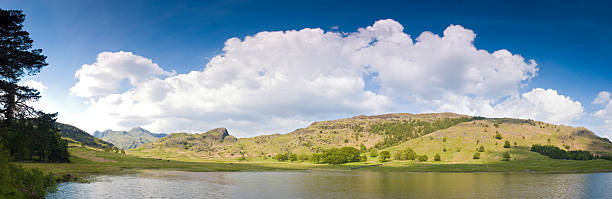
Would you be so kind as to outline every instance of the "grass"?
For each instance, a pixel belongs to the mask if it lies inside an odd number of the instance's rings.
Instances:
[[[293,170],[344,170],[348,171],[359,170],[389,172],[527,172],[612,172],[612,161],[602,160],[583,161],[542,159],[534,160],[514,160],[507,162],[498,161],[494,162],[487,161],[464,163],[434,162],[399,161],[390,161],[378,166],[358,168],[363,166],[379,164],[376,158],[371,158],[366,162],[349,163],[342,165],[331,165],[315,164],[308,162],[279,162],[275,160],[262,158],[255,158],[244,161],[221,159],[163,159],[145,158],[77,147],[73,147],[69,149],[72,155],[70,163],[18,163],[26,168],[39,168],[46,171],[51,171],[57,175],[69,174],[81,178],[96,175],[117,175],[134,173],[144,170],[173,170],[195,172],[228,171],[270,171]]]

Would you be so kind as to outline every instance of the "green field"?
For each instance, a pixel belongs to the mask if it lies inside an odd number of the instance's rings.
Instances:
[[[315,164],[308,162],[280,162],[270,159],[255,159],[244,161],[215,159],[200,160],[173,158],[175,159],[165,159],[143,158],[130,155],[123,155],[115,153],[77,147],[71,147],[70,151],[72,155],[70,163],[56,163],[52,164],[40,163],[18,163],[26,168],[39,168],[46,171],[51,171],[59,176],[69,174],[80,179],[94,175],[117,175],[135,173],[140,171],[157,169],[164,170],[173,170],[197,172],[224,171],[270,171],[293,170],[339,170],[350,171],[361,170],[392,172],[612,172],[612,161],[602,160],[581,161],[569,160],[552,160],[545,157],[537,160],[520,160],[505,162],[484,162],[460,163],[438,162],[394,161],[390,161],[378,166],[362,167],[364,166],[381,164],[374,158],[365,162],[351,163],[340,165]]]

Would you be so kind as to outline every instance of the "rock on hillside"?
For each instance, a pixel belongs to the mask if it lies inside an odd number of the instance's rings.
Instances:
[[[106,141],[112,143],[116,146],[123,149],[132,149],[137,147],[143,144],[151,142],[159,138],[165,137],[168,134],[157,134],[149,132],[149,131],[139,127],[135,127],[127,131],[120,131],[106,130],[101,132],[97,130],[94,134],[94,136]]]

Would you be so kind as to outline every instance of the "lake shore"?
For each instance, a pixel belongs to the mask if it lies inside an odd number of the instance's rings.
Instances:
[[[400,172],[524,172],[547,173],[579,173],[612,172],[612,161],[604,160],[594,160],[586,161],[545,159],[541,160],[514,160],[506,162],[494,162],[478,164],[468,163],[397,161],[391,161],[381,164],[375,160],[337,165],[316,164],[309,162],[280,162],[271,159],[249,160],[244,161],[232,160],[213,160],[207,159],[197,160],[193,159],[187,160],[167,159],[145,158],[80,148],[71,148],[71,163],[17,163],[25,168],[39,168],[46,172],[50,171],[60,177],[67,174],[78,179],[82,179],[97,175],[117,175],[137,173],[143,170],[167,170],[197,172],[208,172],[219,171],[238,172],[242,171],[253,172],[259,171],[310,170],[359,171]]]

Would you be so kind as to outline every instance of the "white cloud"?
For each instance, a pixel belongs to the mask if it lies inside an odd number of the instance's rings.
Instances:
[[[593,117],[597,119],[602,123],[600,127],[598,128],[604,132],[602,132],[607,138],[612,138],[612,101],[610,98],[610,93],[606,91],[601,91],[596,98],[593,103],[596,104],[600,104],[605,106],[601,109],[592,114]]]
[[[28,80],[24,82],[20,82],[20,85],[29,87],[35,89],[40,92],[44,92],[47,88],[43,83],[38,81],[32,80]]]
[[[48,99],[44,97],[46,94],[47,86],[45,86],[42,82],[33,80],[28,80],[26,81],[18,83],[20,84],[20,85],[29,87],[35,89],[41,93],[41,98],[36,101],[33,101],[27,102],[28,105],[38,110],[41,110],[48,113],[54,113],[58,111],[49,103]]]
[[[610,102],[611,96],[610,92],[605,91],[601,91],[598,95],[596,99],[593,102],[593,104],[604,104],[608,103],[609,100]]]
[[[103,96],[114,93],[120,88],[122,81],[127,80],[133,86],[140,82],[155,76],[164,75],[171,75],[175,73],[165,71],[149,59],[135,55],[130,52],[103,52],[98,55],[96,62],[90,65],[85,64],[74,74],[78,81],[71,89],[71,94],[83,97]]]
[[[558,94],[553,90],[536,89],[520,95],[518,88],[535,76],[538,70],[536,62],[502,49],[491,53],[477,48],[472,44],[476,35],[472,31],[457,25],[450,25],[441,36],[428,32],[423,33],[413,41],[409,35],[403,32],[403,26],[394,20],[381,20],[372,25],[352,33],[326,32],[320,29],[308,29],[272,32],[261,32],[243,39],[233,38],[227,40],[221,54],[213,58],[202,71],[192,71],[186,74],[170,75],[150,60],[127,52],[112,53],[106,52],[100,54],[95,64],[85,65],[75,75],[80,79],[71,90],[74,94],[87,97],[93,96],[89,110],[81,116],[95,122],[83,125],[86,130],[143,126],[157,132],[204,130],[224,125],[240,137],[266,133],[285,132],[301,127],[314,120],[331,119],[343,116],[389,112],[416,112],[428,110],[448,110],[475,115],[501,115],[532,118],[555,122],[568,122],[582,114],[582,106],[569,98]],[[123,79],[129,79],[132,89],[117,93],[118,86]],[[366,84],[375,86],[366,89]]]
[[[556,123],[568,124],[585,113],[580,102],[574,101],[569,97],[558,94],[556,90],[536,88],[529,92],[522,94],[520,98],[511,98],[493,107],[493,112],[492,114],[498,117],[509,117],[535,119]]]

